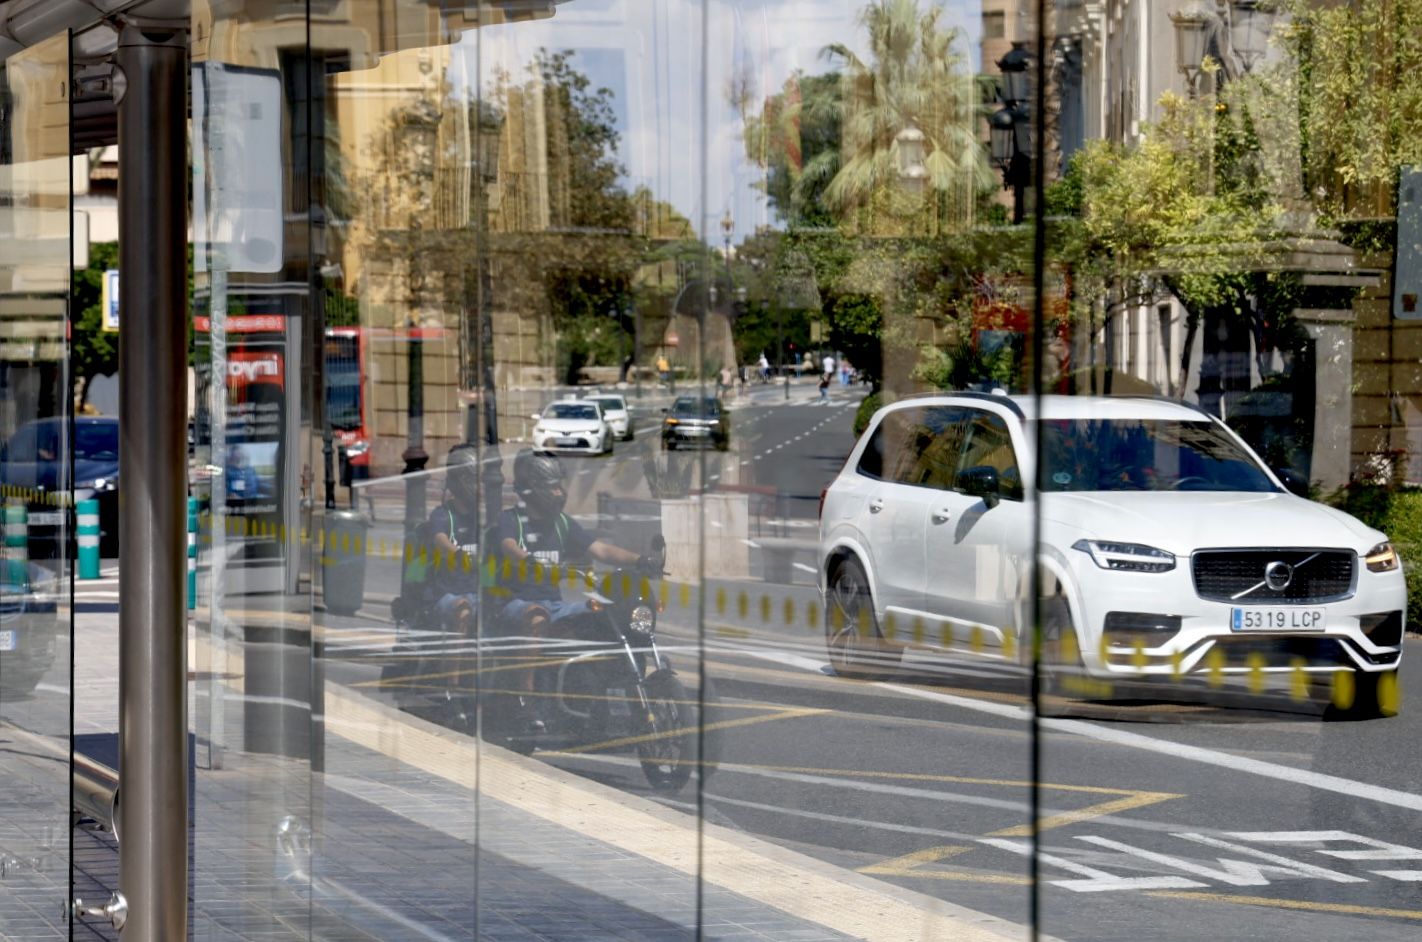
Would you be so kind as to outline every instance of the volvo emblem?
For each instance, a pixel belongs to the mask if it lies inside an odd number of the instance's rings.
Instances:
[[[1282,591],[1290,585],[1293,574],[1293,567],[1282,561],[1274,561],[1266,564],[1264,577],[1267,585],[1272,591]]]

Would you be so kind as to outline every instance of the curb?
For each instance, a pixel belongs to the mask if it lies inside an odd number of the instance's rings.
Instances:
[[[323,705],[325,729],[351,742],[562,827],[737,894],[795,918],[854,937],[885,942],[923,942],[947,938],[959,942],[1004,942],[1021,939],[1028,930],[1018,924],[860,874],[714,823],[699,821],[656,803],[443,728],[328,681]],[[200,668],[220,653],[230,677],[244,673],[243,652],[225,644],[220,652],[201,636],[190,639],[190,662]]]

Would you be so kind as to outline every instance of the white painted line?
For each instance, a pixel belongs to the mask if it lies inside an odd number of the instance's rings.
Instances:
[[[1043,718],[1039,722],[1042,728],[1076,735],[1100,741],[1245,773],[1416,811],[1422,811],[1422,796],[1340,777],[1154,738],[1141,734],[1092,724],[1087,721]],[[902,694],[945,703],[963,708],[1022,722],[1030,720],[1030,712],[1027,708],[888,683],[875,684]]]
[[[798,562],[794,562],[793,566],[798,569],[813,574],[817,573],[817,570],[813,566]]]
[[[1422,811],[1422,796],[1350,779],[1150,737],[1142,734],[1096,725],[1086,721],[1042,718],[1038,721],[1042,728],[1204,764],[1415,811]],[[872,685],[904,695],[938,702],[1023,723],[1030,721],[1031,712],[1028,708],[1005,703],[986,701],[894,683],[876,682]],[[778,662],[821,675],[826,674],[827,664],[823,660],[780,652],[772,657]]]
[[[742,539],[741,542],[751,548],[761,548],[760,544],[750,539]]]

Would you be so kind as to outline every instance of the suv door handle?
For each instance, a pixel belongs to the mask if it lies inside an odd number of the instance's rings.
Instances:
[[[878,513],[883,510],[884,503],[882,499],[875,498],[871,500],[869,504],[869,509],[871,513]]]
[[[932,512],[931,517],[932,521],[939,524],[947,522],[951,516],[949,509],[945,508],[941,508]]]

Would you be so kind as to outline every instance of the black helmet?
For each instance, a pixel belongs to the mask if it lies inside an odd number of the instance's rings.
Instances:
[[[534,515],[541,517],[551,517],[561,512],[567,499],[563,490],[564,475],[561,463],[556,455],[524,448],[515,457],[513,470],[515,491]]]
[[[446,458],[446,488],[462,501],[472,507],[478,507],[479,483],[479,460],[476,447],[470,444],[460,444],[452,447]]]

